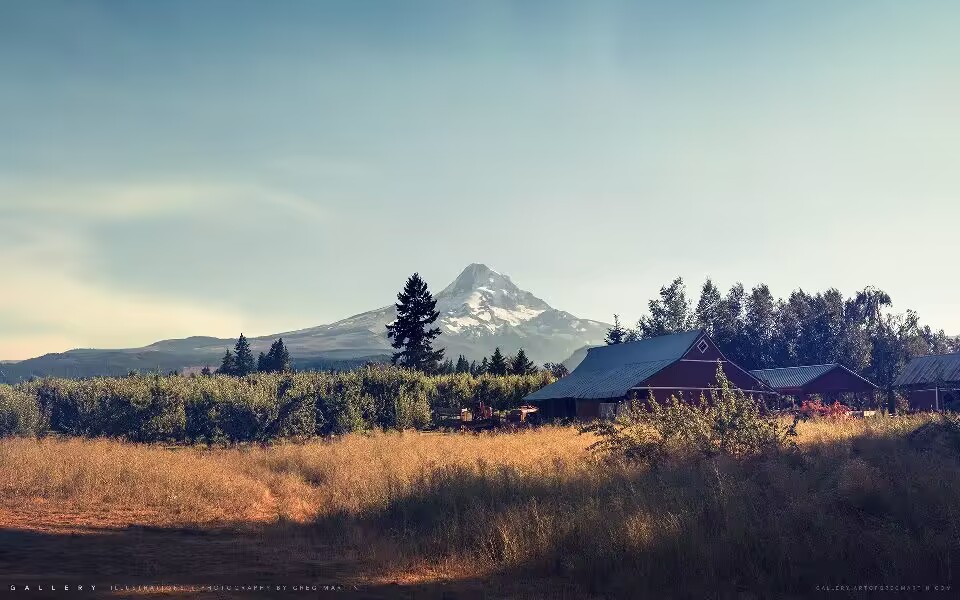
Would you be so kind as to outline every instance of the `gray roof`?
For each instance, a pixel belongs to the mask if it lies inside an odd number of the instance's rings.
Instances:
[[[960,353],[922,356],[912,359],[894,383],[895,386],[911,386],[941,382],[960,383]]]
[[[774,389],[793,388],[799,388],[827,372],[839,366],[834,363],[829,364],[813,365],[752,370],[750,373]]]
[[[875,385],[849,369],[837,363],[829,363],[820,365],[809,365],[793,367],[787,367],[753,370],[750,373],[776,390],[792,388],[801,388],[826,373],[835,369],[841,369],[861,379],[875,387]]]
[[[589,349],[585,358],[571,374],[527,396],[525,401],[535,401],[560,398],[598,399],[624,397],[627,392],[666,367],[680,359],[703,334],[701,329],[632,342],[598,347]]]

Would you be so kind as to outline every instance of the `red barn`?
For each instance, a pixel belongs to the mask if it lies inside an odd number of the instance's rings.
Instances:
[[[960,410],[960,353],[940,355],[931,355],[914,358],[905,368],[894,384],[909,400],[911,408],[915,410]]]
[[[527,396],[524,401],[537,405],[545,418],[565,418],[574,417],[585,419],[611,416],[616,413],[617,406],[631,395],[643,398],[651,394],[660,400],[672,396],[696,398],[717,388],[716,373],[718,362],[733,385],[751,394],[777,396],[775,392],[748,372],[726,359],[713,342],[702,330],[694,330],[632,342],[591,348],[584,359],[571,374]]]
[[[830,364],[775,368],[750,371],[752,374],[769,385],[773,389],[784,396],[792,396],[801,402],[815,395],[827,402],[838,400],[846,400],[852,396],[869,405],[874,404],[877,386],[841,364],[831,363]]]

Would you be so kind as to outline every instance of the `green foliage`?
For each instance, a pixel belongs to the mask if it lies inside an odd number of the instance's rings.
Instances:
[[[43,379],[13,387],[0,385],[0,435],[53,432],[67,435],[122,438],[140,442],[240,443],[295,439],[376,429],[424,429],[431,426],[431,407],[460,407],[481,400],[502,409],[518,406],[524,396],[554,381],[548,373],[501,377],[486,375],[475,377],[466,373],[430,376],[413,370],[389,366],[370,366],[348,372],[257,373],[244,377],[217,375],[202,377],[135,375],[122,378],[95,378],[84,380]]]
[[[507,374],[509,369],[508,363],[501,351],[499,347],[497,347],[488,364],[484,372],[497,376],[502,376]]]
[[[392,363],[428,373],[435,373],[443,356],[443,349],[433,350],[432,342],[441,332],[439,328],[430,328],[440,315],[435,309],[436,301],[430,293],[426,282],[415,272],[407,281],[403,290],[398,294],[396,303],[397,317],[396,321],[386,326],[391,345],[398,350],[392,357]]]
[[[255,360],[252,353],[249,343],[245,336],[242,332],[234,348],[235,360],[236,363],[234,372],[229,374],[240,376],[245,376],[255,372],[256,368]]]
[[[614,324],[607,332],[605,340],[607,345],[613,345],[622,343],[627,341],[628,330],[622,326],[618,314],[614,314]]]
[[[36,435],[42,433],[43,427],[40,411],[35,399],[25,392],[7,385],[0,384],[0,436],[21,435],[19,436]]]
[[[654,399],[630,402],[625,412],[612,421],[596,421],[583,427],[582,431],[595,433],[599,439],[591,446],[593,450],[610,457],[644,461],[656,461],[667,457],[690,456],[710,457],[720,455],[741,456],[768,452],[792,446],[796,422],[790,426],[785,425],[777,416],[764,413],[762,404],[733,386],[718,365],[716,390],[709,401],[704,396],[697,402],[689,403],[672,396],[664,405]]]
[[[536,368],[533,362],[529,360],[523,349],[521,347],[515,357],[510,362],[509,369],[510,375],[527,375],[535,372]]]

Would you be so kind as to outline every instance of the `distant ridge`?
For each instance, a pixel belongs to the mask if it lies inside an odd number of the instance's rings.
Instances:
[[[508,276],[479,263],[469,265],[448,285],[435,294],[441,332],[437,345],[446,349],[446,356],[455,360],[460,353],[477,360],[491,354],[496,346],[509,355],[521,347],[537,363],[562,361],[584,346],[601,344],[610,324],[581,318],[551,306],[530,292],[519,288]],[[5,364],[0,376],[11,382],[37,376],[85,377],[100,375],[122,375],[132,371],[169,371],[218,365],[225,350],[233,345],[236,340],[204,336],[158,341],[142,348],[101,350],[81,349]],[[392,351],[386,336],[386,325],[396,318],[395,306],[391,304],[329,324],[249,339],[254,353],[267,350],[272,341],[282,336],[298,369],[347,369],[369,362],[387,362]]]

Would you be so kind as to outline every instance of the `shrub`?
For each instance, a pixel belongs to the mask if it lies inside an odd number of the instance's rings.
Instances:
[[[40,410],[35,398],[24,392],[7,385],[0,384],[0,436],[19,435],[24,436],[42,433],[43,428]]]
[[[631,402],[624,413],[611,421],[596,421],[583,427],[581,431],[596,434],[599,438],[590,449],[610,457],[644,461],[654,461],[670,456],[693,456],[710,457],[718,455],[742,456],[767,452],[792,446],[796,423],[787,427],[778,417],[764,413],[761,403],[732,385],[718,365],[717,375],[718,389],[712,393],[709,401],[703,396],[696,402],[688,403],[672,397],[662,405],[654,399]]]
[[[805,419],[816,418],[844,418],[848,416],[852,409],[836,401],[829,405],[825,405],[820,398],[812,398],[804,401],[797,411],[800,417]]]

